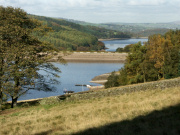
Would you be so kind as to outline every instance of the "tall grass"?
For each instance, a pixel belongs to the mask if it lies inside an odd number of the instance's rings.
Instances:
[[[88,129],[95,129],[109,125],[113,123],[120,122],[127,120],[131,121],[132,120],[140,116],[146,116],[155,111],[160,111],[167,107],[174,106],[180,103],[180,87],[175,88],[171,88],[163,90],[158,90],[141,91],[122,95],[105,97],[100,99],[86,100],[67,102],[66,101],[55,105],[47,105],[30,107],[26,108],[21,108],[19,112],[18,109],[11,109],[6,112],[1,112],[0,119],[0,135],[9,134],[16,134],[20,135],[37,134],[35,135],[42,134],[82,134],[89,133]],[[105,132],[98,130],[97,134],[105,134]],[[106,132],[107,134],[114,133],[110,131]],[[172,115],[168,117],[173,117]],[[141,126],[146,126],[145,124]],[[87,130],[88,132],[84,132]]]

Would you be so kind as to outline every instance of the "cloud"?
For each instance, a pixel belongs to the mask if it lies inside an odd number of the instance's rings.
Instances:
[[[38,0],[31,0],[27,1],[23,0],[1,0],[0,3],[1,5],[8,6],[13,6],[18,7],[16,6],[26,5],[30,6],[33,5],[38,4]]]
[[[129,0],[128,4],[134,6],[156,6],[164,4],[168,1],[166,0]]]
[[[42,6],[52,6],[69,8],[69,7],[73,8],[77,7],[75,8],[81,7],[79,8],[100,7],[107,7],[111,8],[112,5],[114,7],[121,6],[119,7],[124,6],[151,6],[162,5],[166,3],[173,4],[173,3],[180,4],[180,1],[178,0],[1,0],[0,3],[2,5],[9,6],[7,5],[14,6],[30,6],[34,5],[35,7],[40,4]]]
[[[80,20],[94,22],[112,22],[114,21],[119,22],[117,21],[126,22],[133,21],[144,22],[148,19],[152,22],[156,22],[160,20],[174,20],[179,17],[180,19],[180,0],[0,0],[0,5],[7,6],[19,7],[23,9],[27,12],[31,14],[54,17],[60,17]],[[156,19],[158,18],[159,20]]]
[[[57,6],[55,7],[75,8],[75,7],[78,8],[78,7],[82,8],[85,7],[83,8],[96,7],[107,7],[111,6],[116,5],[120,2],[124,1],[122,0],[1,0],[0,3],[1,5],[10,6],[20,7],[23,6],[30,6],[34,5],[36,7],[35,5],[41,4],[39,5],[44,6]]]

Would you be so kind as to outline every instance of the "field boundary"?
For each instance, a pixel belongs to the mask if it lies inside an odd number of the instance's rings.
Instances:
[[[155,90],[159,90],[157,89],[163,90],[169,88],[173,88],[180,87],[180,77],[178,78],[166,80],[155,81],[153,82],[142,83],[131,85],[123,86],[119,87],[115,87],[106,89],[95,89],[87,91],[70,94],[63,95],[46,98],[42,99],[40,102],[40,104],[49,104],[53,103],[53,104],[64,100],[66,101],[70,101],[87,100],[101,98],[109,96],[116,96],[118,95],[130,93],[140,91]]]

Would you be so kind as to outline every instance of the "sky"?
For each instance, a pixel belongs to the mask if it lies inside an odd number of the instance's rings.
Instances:
[[[27,12],[27,13],[37,15],[50,17],[54,17],[70,19],[94,23],[104,23],[113,22],[136,23],[155,23],[180,21],[180,0],[0,0],[0,5],[5,7],[10,6],[18,8],[21,8]]]

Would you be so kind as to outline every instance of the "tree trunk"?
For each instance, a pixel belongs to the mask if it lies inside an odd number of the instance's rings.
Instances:
[[[146,76],[144,72],[144,84],[146,81]]]
[[[146,71],[144,65],[142,70],[143,74],[143,78],[145,84],[146,81]]]
[[[15,107],[16,105],[17,107],[17,102],[18,96],[17,96],[19,92],[19,88],[20,84],[19,77],[15,76],[14,78],[15,86],[14,91],[14,95],[12,97],[12,101],[11,108]],[[14,98],[15,97],[17,98]]]
[[[11,108],[13,108],[17,106],[17,101],[18,97],[14,98],[12,95],[12,99]]]

